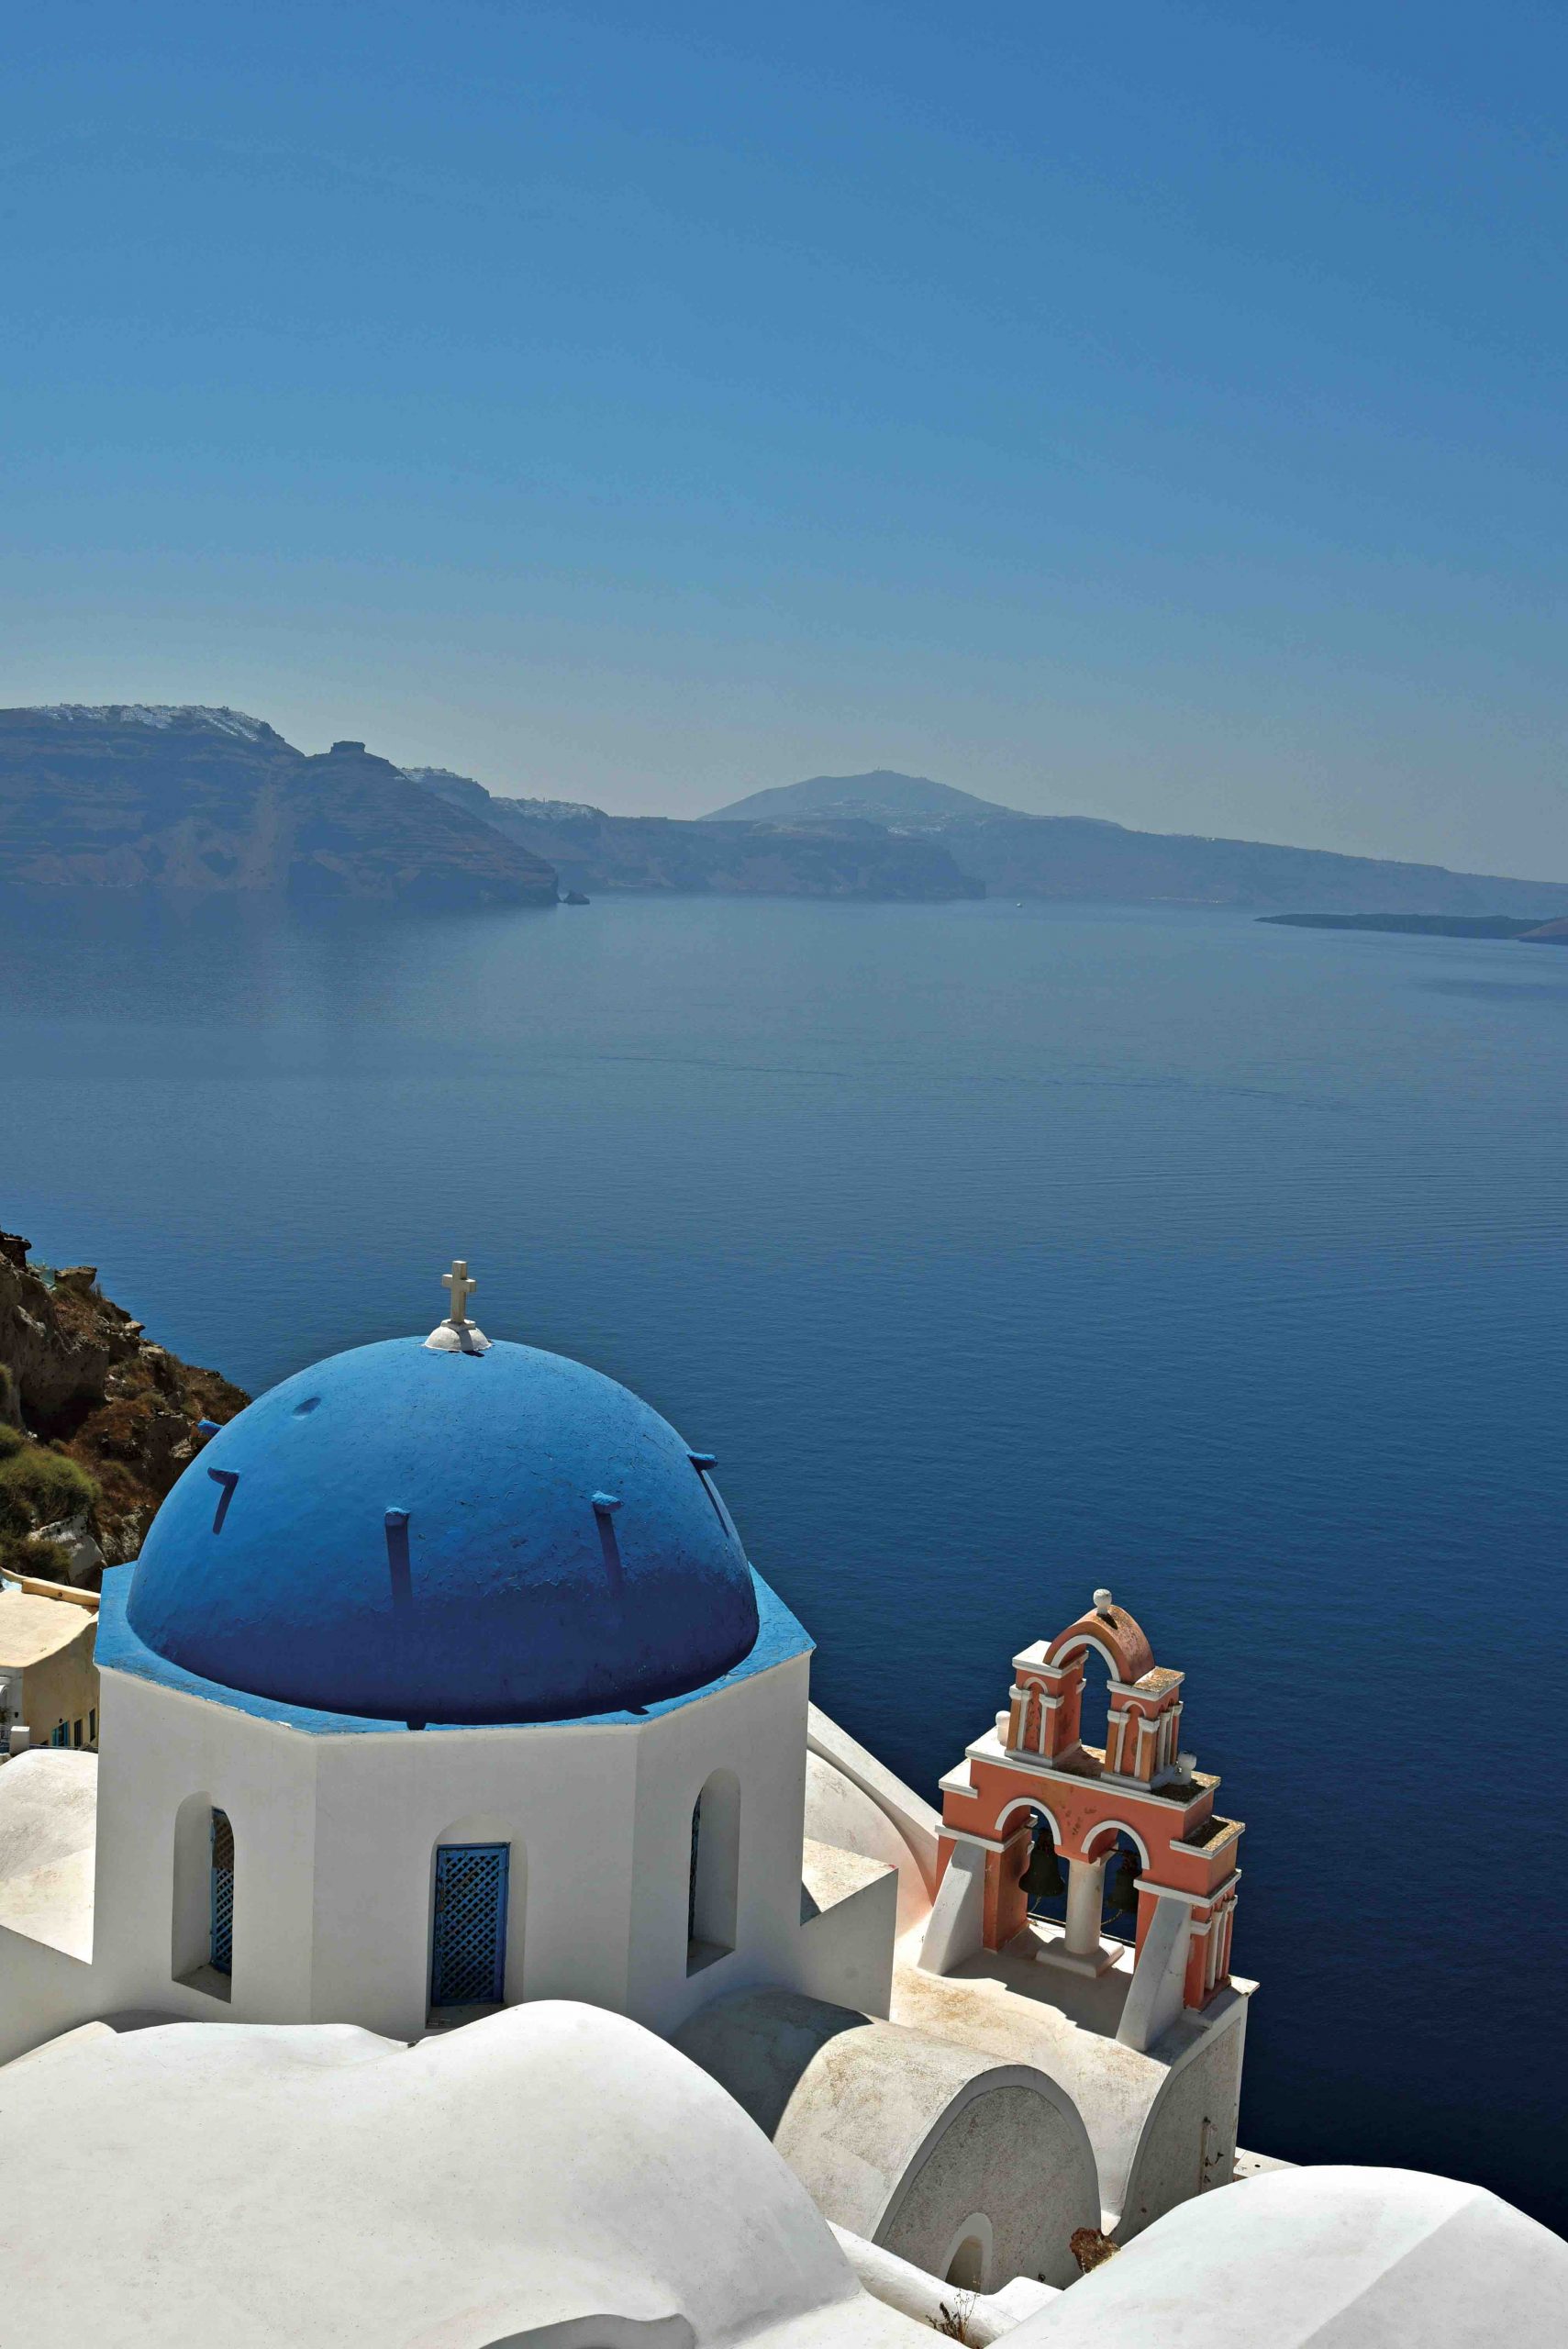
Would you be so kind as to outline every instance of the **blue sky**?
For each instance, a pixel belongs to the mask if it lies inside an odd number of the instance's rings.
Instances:
[[[581,5],[55,5],[10,17],[0,209],[6,364],[0,373],[0,700],[221,700],[266,717],[307,749],[350,734],[402,761],[449,763],[503,789],[682,814],[805,774],[894,764],[1028,807],[1568,877],[1562,675],[1567,18],[1524,6],[1029,6]]]

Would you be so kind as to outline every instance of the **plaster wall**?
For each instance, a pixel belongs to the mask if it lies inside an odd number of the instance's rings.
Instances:
[[[0,1926],[0,2065],[4,2065],[105,2011],[97,1978],[88,1963],[9,1926]],[[13,2140],[13,2151],[20,2157],[29,2149]]]
[[[1114,2232],[1118,2243],[1127,2243],[1177,2205],[1213,2187],[1228,2184],[1234,2169],[1247,2001],[1237,1996],[1229,2016],[1209,2031],[1169,2073],[1147,2113],[1133,2153]]]
[[[809,1657],[802,1654],[727,1689],[662,1715],[636,1732],[635,1843],[626,2008],[637,2020],[667,2036],[698,2008],[754,1984],[796,1980],[801,1961],[801,1876]],[[739,1785],[738,1854],[734,1945],[688,1976],[686,1965],[692,1809],[708,1779],[719,1771],[732,1773]]]
[[[817,1707],[809,1707],[807,1731],[810,1752],[859,1790],[884,1815],[917,1864],[929,1899],[935,1894],[940,1870],[940,1813],[896,1777],[875,1755],[854,1740]]]
[[[75,1725],[80,1724],[82,1745],[93,1743],[93,1719],[100,1703],[99,1678],[94,1661],[95,1616],[65,1601],[53,1601],[25,1593],[6,1593],[10,1606],[42,1610],[68,1634],[46,1653],[32,1653],[37,1642],[18,1639],[14,1649],[7,1642],[6,1603],[0,1601],[0,1676],[12,1689],[14,1719],[28,1729],[33,1747],[47,1746],[59,1723],[64,1722],[73,1747]]]
[[[566,1993],[619,2012],[626,2004],[636,1738],[642,1732],[622,1727],[561,1724],[540,1728],[480,1729],[317,1738],[319,1788],[313,1887],[315,1918],[310,2003],[298,2019],[348,2021],[401,2039],[417,2037],[428,2021],[436,1849],[442,1842],[498,1842],[509,1844],[506,2002]]]
[[[852,1886],[801,1920],[795,1963],[788,1978],[805,1994],[854,2009],[873,2017],[886,2017],[890,2006],[897,1912],[898,1877],[895,1868],[838,1851],[832,1854],[832,1874],[856,1878]],[[813,1842],[806,1846],[808,1860],[826,1847]]]
[[[979,2289],[988,2293],[1022,2276],[1062,2288],[1078,2278],[1069,2238],[1076,2228],[1096,2223],[1096,2188],[1081,2157],[1082,2125],[1065,2099],[1043,2092],[1037,2079],[1025,2084],[1020,2066],[1019,2084],[1006,2085],[1007,2071],[980,2076],[943,2116],[940,2129],[911,2169],[879,2227],[877,2241],[903,2258],[939,2276],[946,2274],[955,2243],[974,2214],[990,2221]]]
[[[806,1832],[815,1839],[893,1866],[898,1874],[896,1932],[901,1935],[924,1920],[931,1906],[931,1895],[916,1852],[889,1814],[837,1764],[818,1751],[814,1742],[806,1756]],[[823,1719],[814,1707],[811,1717],[814,1724]]]

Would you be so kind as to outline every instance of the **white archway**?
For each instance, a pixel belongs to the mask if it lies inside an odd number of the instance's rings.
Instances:
[[[1062,1842],[1062,1832],[1059,1822],[1047,1803],[1036,1796],[1017,1798],[1008,1803],[998,1818],[994,1831],[996,1840],[1004,1843],[1016,1830],[1008,1825],[1018,1812],[1023,1811],[1037,1814],[1043,1819],[1051,1831],[1053,1843],[1060,1851]]]

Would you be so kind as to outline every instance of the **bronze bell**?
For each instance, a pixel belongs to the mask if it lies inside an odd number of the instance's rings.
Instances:
[[[1104,1889],[1104,1906],[1112,1915],[1135,1912],[1137,1904],[1136,1881],[1139,1866],[1132,1855],[1124,1851],[1118,1851],[1113,1856],[1106,1873]]]
[[[1030,1901],[1062,1897],[1065,1889],[1054,1846],[1047,1833],[1041,1831],[1036,1835],[1029,1860],[1020,1878],[1021,1887]]]

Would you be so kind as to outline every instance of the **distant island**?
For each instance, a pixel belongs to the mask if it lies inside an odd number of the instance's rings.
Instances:
[[[1396,914],[1344,914],[1317,912],[1262,915],[1259,920],[1279,926],[1479,939],[1493,939],[1568,946],[1568,919],[1535,920],[1501,915],[1478,916]]]
[[[583,801],[498,793],[446,767],[396,765],[351,739],[306,755],[264,721],[223,706],[57,705],[0,711],[0,885],[34,892],[154,890],[203,895],[270,895],[308,904],[347,899],[417,907],[548,907],[629,892],[947,903],[986,896],[1221,909],[1373,927],[1434,918],[1507,926],[1454,934],[1540,936],[1568,923],[1568,883],[1538,883],[1245,841],[1140,831],[1086,817],[1029,815],[932,779],[887,770],[817,777],[753,793],[697,818],[617,815]]]
[[[858,775],[820,776],[740,799],[717,811],[711,821],[862,818],[940,845],[993,896],[1249,910],[1463,916],[1517,915],[1532,928],[1549,918],[1568,918],[1568,883],[1537,883],[1451,872],[1446,868],[1216,837],[1144,832],[1084,817],[1026,815],[927,778],[882,770]]]

